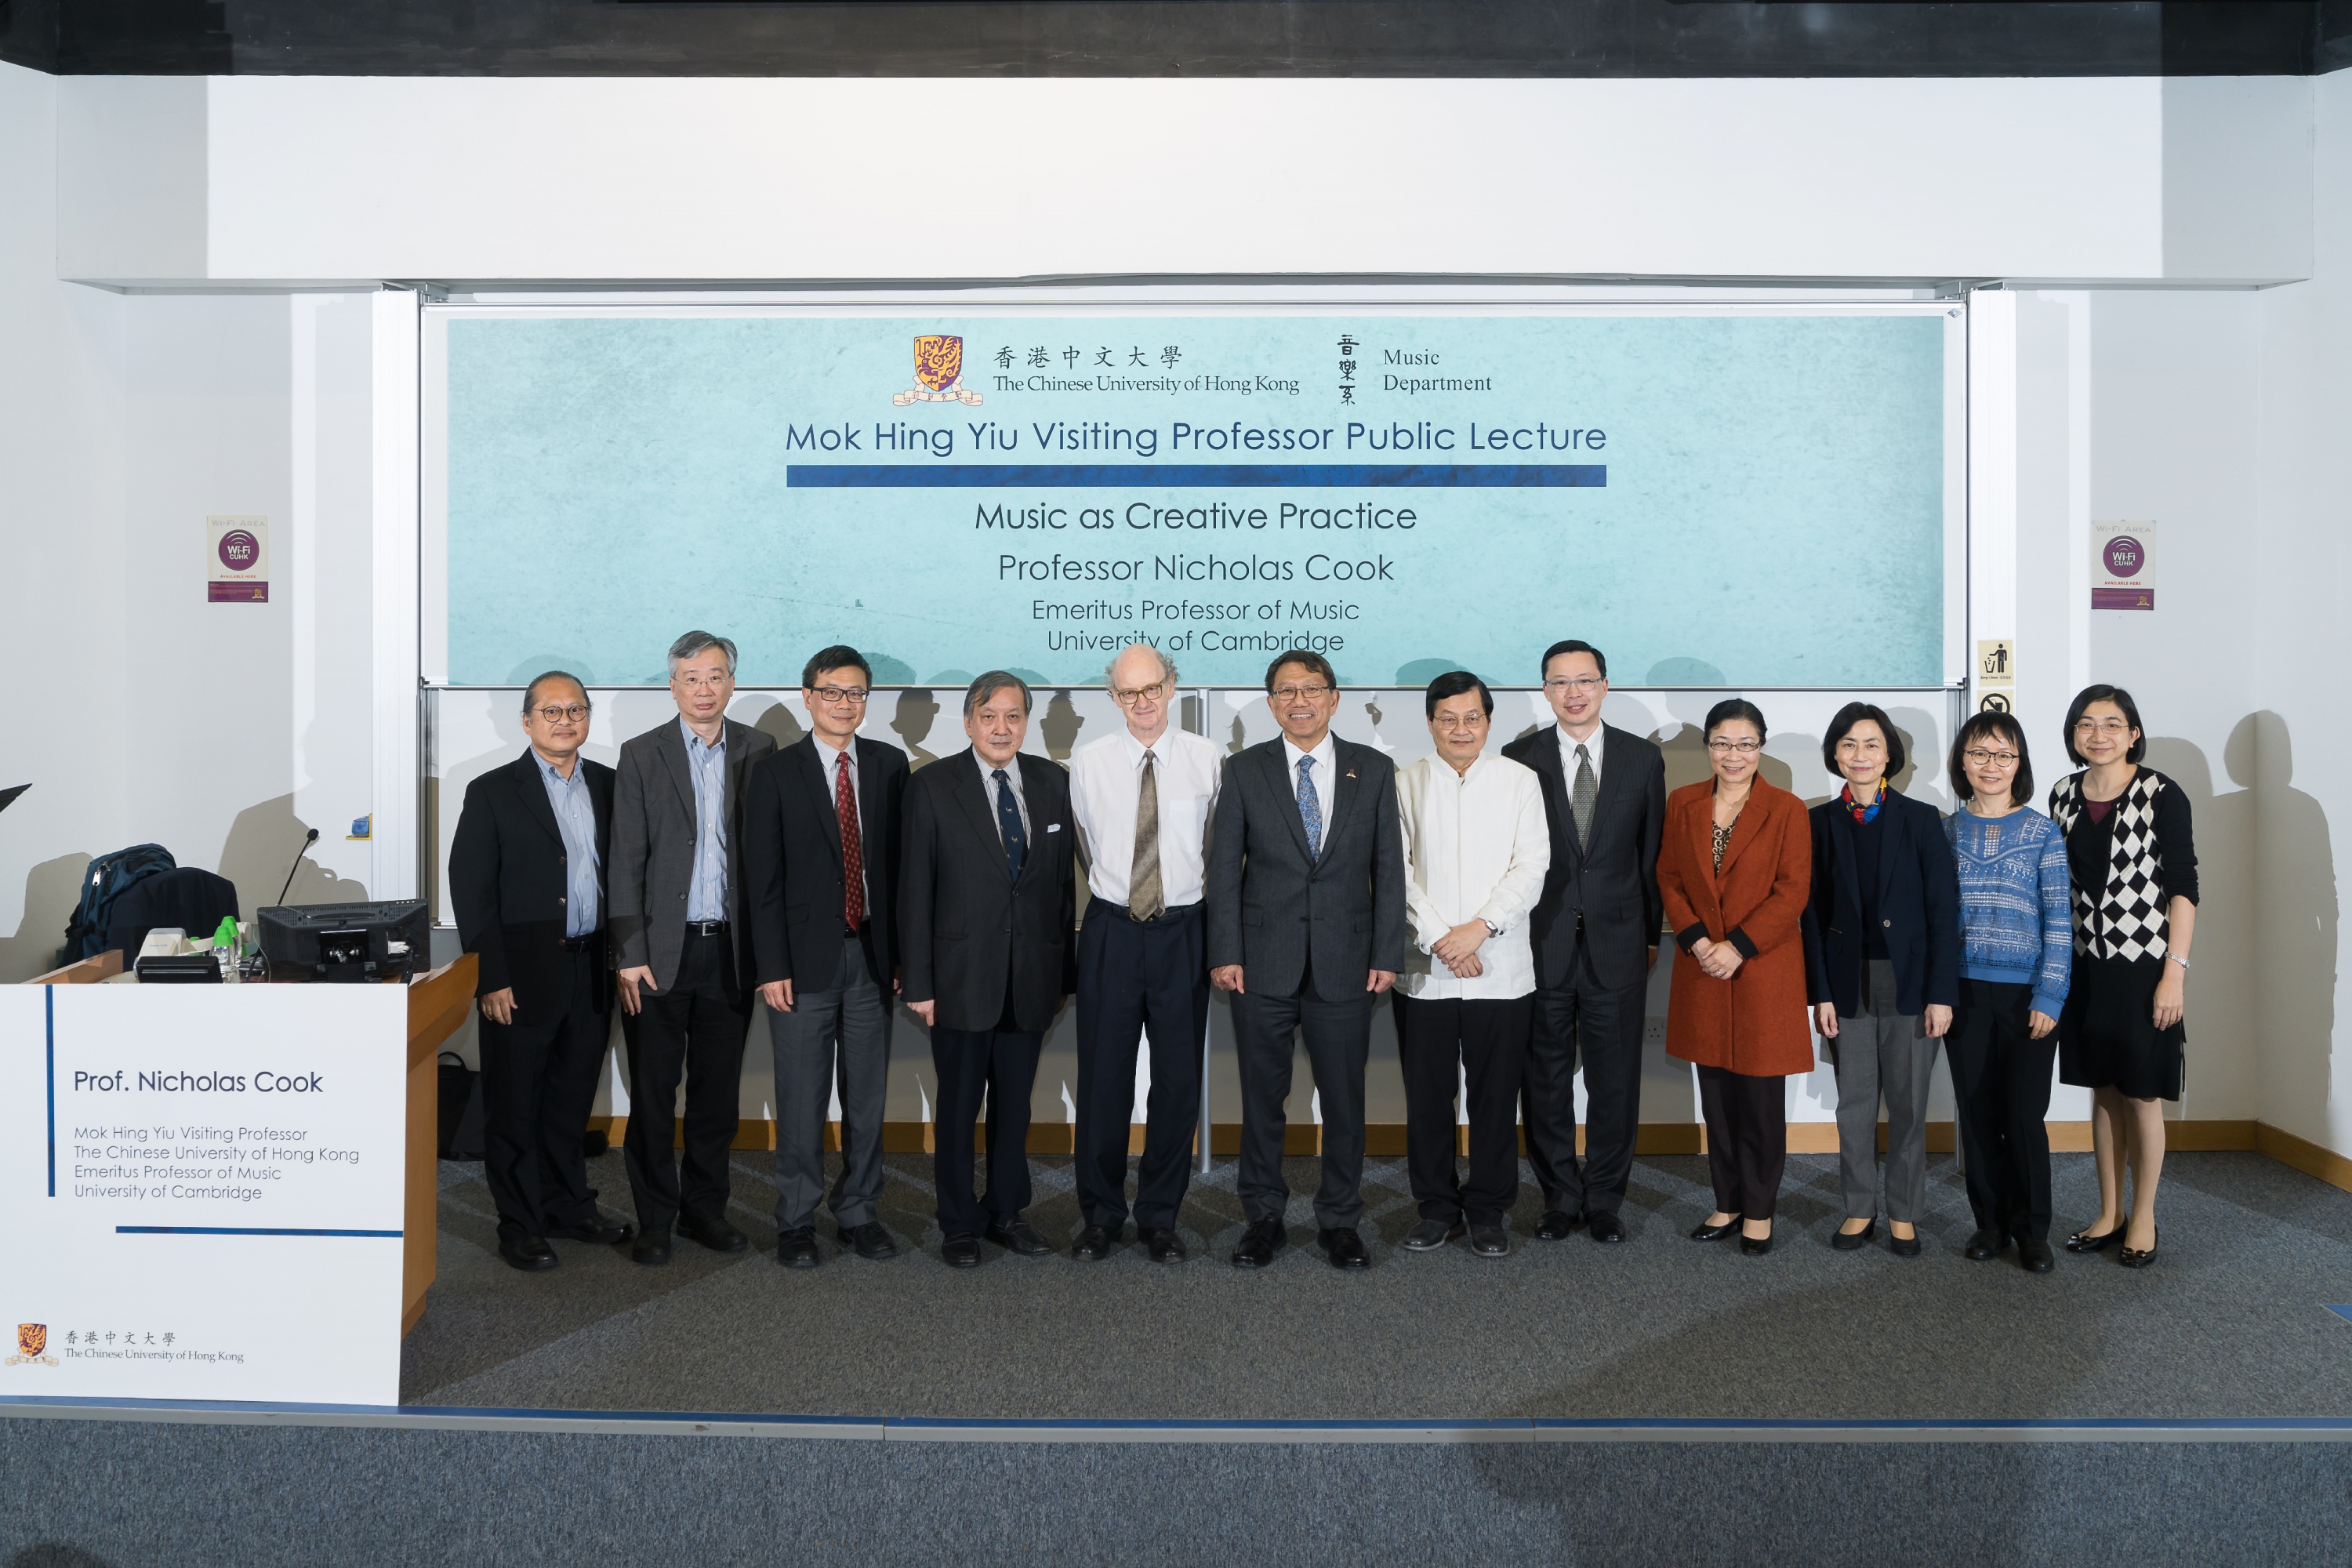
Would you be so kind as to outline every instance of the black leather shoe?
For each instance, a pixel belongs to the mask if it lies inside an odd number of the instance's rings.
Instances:
[[[1997,1258],[2007,1245],[2007,1238],[2000,1230],[1990,1228],[1979,1228],[1970,1237],[1963,1250],[1963,1257],[1971,1261],[1985,1261]]]
[[[1537,1238],[1549,1241],[1564,1239],[1574,1233],[1579,1224],[1577,1215],[1561,1210],[1552,1209],[1543,1212],[1534,1233]]]
[[[1770,1253],[1775,1237],[1769,1235],[1759,1238],[1748,1237],[1743,1234],[1740,1238],[1740,1250],[1744,1255],[1761,1256]]]
[[[2051,1272],[2054,1266],[2054,1254],[2046,1240],[2021,1237],[2017,1242],[2020,1265],[2029,1273],[2044,1274]]]
[[[1286,1237],[1282,1222],[1275,1217],[1251,1223],[1233,1253],[1231,1261],[1235,1268],[1260,1268],[1270,1266],[1277,1250],[1286,1243]]]
[[[502,1237],[499,1243],[499,1253],[511,1267],[523,1271],[543,1271],[559,1267],[559,1258],[544,1238],[529,1237],[511,1238]]]
[[[1876,1222],[1874,1215],[1862,1230],[1851,1234],[1842,1230],[1832,1235],[1832,1243],[1833,1249],[1843,1251],[1858,1250],[1865,1247],[1874,1237]]]
[[[1587,1221],[1588,1233],[1593,1241],[1605,1244],[1620,1244],[1626,1241],[1627,1234],[1618,1215],[1612,1212],[1591,1215]]]
[[[1083,1228],[1072,1248],[1072,1258],[1084,1261],[1100,1261],[1111,1257],[1118,1246],[1118,1235],[1105,1226],[1089,1225]]]
[[[551,1227],[547,1235],[551,1237],[614,1246],[631,1240],[636,1233],[634,1223],[607,1219],[600,1215],[589,1222],[573,1226]]]
[[[671,1262],[672,1255],[671,1241],[667,1235],[646,1233],[640,1235],[635,1242],[630,1254],[633,1262],[648,1266],[665,1266]]]
[[[1889,1236],[1888,1249],[1892,1255],[1903,1258],[1916,1258],[1921,1255],[1923,1243],[1915,1227],[1914,1235],[1908,1238]]]
[[[2118,1262],[2124,1267],[2131,1268],[2143,1268],[2151,1265],[2156,1258],[2160,1242],[2160,1226],[2152,1238],[2150,1247],[2145,1250],[2135,1249],[2125,1244],[2118,1251]]]
[[[799,1269],[814,1268],[823,1261],[813,1226],[802,1226],[778,1235],[777,1262],[783,1267]]]
[[[946,1237],[942,1249],[943,1259],[950,1267],[957,1268],[972,1268],[980,1266],[982,1255],[978,1237],[961,1233]]]
[[[1318,1242],[1326,1253],[1328,1261],[1334,1267],[1345,1270],[1358,1270],[1370,1268],[1371,1260],[1357,1228],[1349,1226],[1323,1229],[1318,1232]]]
[[[853,1227],[837,1227],[837,1237],[843,1245],[853,1247],[861,1258],[878,1261],[895,1258],[898,1254],[898,1247],[886,1227],[877,1221],[869,1221]]]
[[[987,1239],[1019,1256],[1033,1257],[1050,1256],[1055,1249],[1030,1223],[1016,1218],[1009,1222],[994,1221],[988,1225],[984,1233]]]
[[[678,1230],[712,1251],[730,1254],[745,1251],[749,1246],[748,1237],[724,1218],[682,1215],[678,1223]]]
[[[2127,1220],[2117,1224],[2113,1230],[2101,1234],[2095,1234],[2087,1229],[2072,1234],[2064,1245],[2068,1251],[2080,1254],[2095,1253],[2121,1241],[2127,1227]]]
[[[1724,1223],[1718,1226],[1704,1220],[1689,1233],[1692,1240],[1703,1242],[1709,1242],[1738,1233],[1741,1226],[1743,1216],[1734,1214]]]
[[[1409,1250],[1423,1251],[1441,1249],[1449,1242],[1465,1234],[1465,1227],[1460,1217],[1450,1220],[1424,1219],[1417,1223],[1403,1239],[1402,1245]]]
[[[1176,1264],[1187,1261],[1188,1252],[1177,1232],[1172,1229],[1154,1228],[1144,1232],[1142,1237],[1150,1259],[1153,1263]]]
[[[1470,1247],[1475,1255],[1484,1258],[1499,1258],[1507,1256],[1511,1249],[1508,1230],[1500,1225],[1483,1225],[1472,1227],[1470,1234]]]

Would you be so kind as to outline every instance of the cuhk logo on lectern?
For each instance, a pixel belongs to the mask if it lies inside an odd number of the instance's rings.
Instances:
[[[960,377],[963,360],[963,338],[955,335],[928,334],[914,338],[914,351],[916,387],[893,395],[893,405],[905,406],[917,402],[959,402],[971,406],[982,403],[982,395],[962,386]]]

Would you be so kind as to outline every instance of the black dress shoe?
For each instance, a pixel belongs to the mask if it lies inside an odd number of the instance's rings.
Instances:
[[[1176,1264],[1187,1261],[1187,1250],[1178,1233],[1173,1229],[1155,1228],[1144,1231],[1142,1237],[1150,1258],[1153,1263]]]
[[[1403,1239],[1402,1245],[1409,1250],[1424,1251],[1441,1249],[1449,1242],[1465,1234],[1465,1227],[1460,1217],[1451,1220],[1423,1219],[1415,1225]]]
[[[1739,1230],[1744,1217],[1734,1213],[1720,1226],[1704,1220],[1689,1233],[1692,1240],[1704,1242],[1710,1242],[1736,1233]]]
[[[1282,1222],[1276,1218],[1268,1218],[1251,1223],[1230,1259],[1235,1268],[1260,1268],[1270,1266],[1277,1250],[1286,1243],[1286,1237]]]
[[[1997,1258],[2007,1245],[2007,1237],[1998,1229],[1982,1227],[1973,1232],[1963,1250],[1963,1257],[1971,1261],[1984,1261]]]
[[[1610,1212],[1590,1216],[1587,1221],[1588,1233],[1593,1241],[1605,1244],[1620,1244],[1626,1241],[1627,1234],[1617,1213]]]
[[[815,1268],[823,1261],[813,1226],[802,1226],[779,1234],[776,1258],[779,1264],[787,1268],[803,1269]]]
[[[1892,1255],[1903,1258],[1916,1258],[1921,1255],[1923,1243],[1915,1227],[1914,1235],[1909,1237],[1896,1237],[1890,1234],[1888,1248]]]
[[[2121,1241],[2126,1234],[2128,1221],[2117,1223],[2115,1229],[2102,1234],[2095,1234],[2087,1229],[2072,1234],[2064,1245],[2068,1251],[2080,1254],[2095,1253]]]
[[[1537,1238],[1549,1241],[1564,1239],[1574,1233],[1580,1224],[1576,1215],[1562,1210],[1551,1209],[1543,1213],[1534,1232]]]
[[[1480,1225],[1470,1229],[1470,1247],[1475,1255],[1485,1258],[1499,1258],[1507,1256],[1511,1248],[1507,1228],[1499,1225]]]
[[[499,1243],[499,1255],[512,1267],[521,1271],[543,1271],[559,1267],[559,1258],[544,1238],[528,1237],[512,1238],[501,1237]]]
[[[1118,1243],[1118,1234],[1105,1226],[1088,1225],[1083,1228],[1072,1249],[1072,1258],[1084,1261],[1099,1261],[1108,1258],[1117,1249]]]
[[[667,1235],[646,1233],[640,1235],[634,1243],[630,1255],[633,1262],[648,1266],[663,1266],[670,1263],[672,1257],[671,1241]]]
[[[635,1236],[636,1230],[634,1223],[607,1219],[600,1215],[585,1223],[572,1226],[550,1227],[548,1237],[611,1246],[628,1241]]]
[[[987,1239],[1019,1256],[1029,1257],[1049,1257],[1055,1249],[1030,1223],[1016,1218],[1009,1222],[992,1221],[984,1232]]]
[[[2046,1240],[2021,1237],[2017,1242],[2020,1265],[2028,1272],[2044,1274],[2051,1272],[2054,1266],[2054,1254]]]
[[[982,1261],[982,1249],[978,1238],[968,1234],[960,1233],[946,1237],[942,1249],[943,1259],[950,1267],[959,1268],[971,1268],[979,1267]]]
[[[877,1221],[868,1221],[853,1227],[845,1226],[837,1227],[837,1237],[842,1244],[853,1247],[861,1258],[878,1261],[895,1258],[898,1254],[898,1247],[886,1227]]]
[[[1325,1228],[1318,1232],[1318,1240],[1332,1267],[1345,1270],[1360,1270],[1370,1268],[1371,1260],[1359,1232],[1354,1226]]]
[[[1875,1235],[1875,1219],[1874,1215],[1861,1231],[1850,1233],[1842,1230],[1832,1237],[1832,1245],[1833,1249],[1844,1251],[1858,1250],[1866,1246]]]
[[[1774,1237],[1768,1235],[1760,1238],[1748,1237],[1743,1234],[1740,1238],[1740,1251],[1746,1256],[1762,1256],[1769,1253],[1773,1246]]]
[[[2124,1267],[2131,1268],[2143,1268],[2151,1265],[2158,1254],[2158,1249],[2160,1243],[2160,1227],[2152,1238],[2151,1246],[2146,1249],[2135,1249],[2126,1245],[2119,1248],[2118,1262]]]
[[[730,1254],[745,1251],[750,1243],[744,1233],[721,1217],[688,1215],[681,1215],[677,1228],[689,1237],[713,1251]]]

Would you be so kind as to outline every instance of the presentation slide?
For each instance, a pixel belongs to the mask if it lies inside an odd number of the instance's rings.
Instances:
[[[1813,313],[826,314],[465,313],[446,318],[446,431],[428,428],[428,461],[446,472],[446,680],[509,686],[557,667],[604,686],[662,682],[670,638],[698,626],[738,641],[745,685],[794,685],[806,655],[833,642],[864,649],[883,684],[955,685],[991,667],[1055,685],[1096,680],[1119,647],[1144,639],[1168,652],[1188,684],[1255,685],[1280,649],[1318,648],[1350,686],[1414,686],[1450,668],[1528,685],[1546,641],[1578,635],[1607,649],[1620,684],[1714,687],[1937,685],[1946,679],[1948,312],[1927,308]]]

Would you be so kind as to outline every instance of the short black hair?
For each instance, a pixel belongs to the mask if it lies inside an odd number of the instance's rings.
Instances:
[[[593,711],[593,700],[589,697],[583,682],[568,671],[555,669],[543,672],[532,679],[526,688],[522,698],[521,713],[528,717],[532,711],[536,692],[539,686],[551,680],[569,680],[580,689],[583,704]]]
[[[1034,703],[1031,689],[1023,679],[1008,671],[993,670],[981,674],[968,686],[962,710],[968,720],[1001,689],[1016,688],[1021,692],[1024,716],[1031,711]]]
[[[1439,675],[1427,687],[1425,694],[1425,718],[1433,718],[1438,704],[1444,700],[1475,689],[1479,695],[1484,711],[1490,719],[1494,710],[1493,697],[1485,682],[1473,673],[1462,669]]]
[[[1539,679],[1547,677],[1550,658],[1566,654],[1580,653],[1590,655],[1595,661],[1599,675],[1605,680],[1608,676],[1607,659],[1601,651],[1582,639],[1570,638],[1556,642],[1544,651],[1538,668]]]
[[[2111,701],[2121,710],[2129,728],[2139,734],[2127,750],[2126,761],[2137,765],[2146,754],[2146,735],[2135,701],[2126,689],[2110,684],[2094,684],[2078,692],[2070,704],[2064,721],[2064,742],[2067,754],[2075,763],[2088,767],[2087,761],[2077,749],[2074,742],[2075,727],[2088,707],[2095,702]]]
[[[1702,738],[1711,738],[1719,724],[1735,720],[1743,720],[1752,724],[1756,730],[1759,743],[1769,738],[1764,716],[1756,705],[1743,698],[1727,698],[1715,704],[1706,715],[1702,731]]]
[[[808,660],[803,668],[802,685],[803,689],[814,689],[820,676],[828,671],[844,668],[856,667],[863,672],[869,689],[874,681],[872,668],[865,657],[856,648],[844,645],[835,645],[820,650]]]
[[[1268,665],[1265,676],[1265,689],[1270,695],[1274,690],[1276,674],[1283,666],[1295,664],[1307,668],[1313,671],[1327,684],[1336,689],[1339,684],[1332,666],[1323,655],[1309,649],[1295,647],[1280,654]]]
[[[1973,714],[1959,727],[1949,752],[1947,773],[1958,798],[1964,803],[1974,795],[1975,787],[1965,771],[1964,752],[1979,739],[1996,739],[2012,745],[2018,756],[2018,765],[2011,786],[2011,805],[2030,805],[2033,798],[2033,779],[2028,745],[2022,728],[2011,712],[1987,710]]]
[[[1885,712],[1876,705],[1858,700],[1846,703],[1832,718],[1823,738],[1822,755],[1825,768],[1832,773],[1842,773],[1834,753],[1837,744],[1860,722],[1866,720],[1874,723],[1880,730],[1886,746],[1887,761],[1883,773],[1889,778],[1904,770],[1907,757],[1905,741]]]

